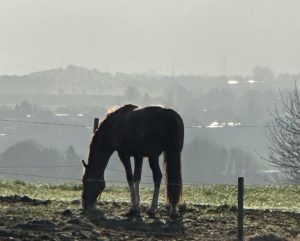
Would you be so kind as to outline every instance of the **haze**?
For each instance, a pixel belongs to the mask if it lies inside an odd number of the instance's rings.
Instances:
[[[36,71],[64,66],[71,64],[112,72],[144,72],[153,71],[166,74],[250,74],[256,65],[269,67],[277,73],[286,72],[294,73],[299,71],[300,54],[300,17],[299,13],[300,1],[294,0],[243,0],[186,0],[112,0],[108,1],[98,0],[79,1],[69,0],[0,0],[0,75],[7,74],[25,74]]]

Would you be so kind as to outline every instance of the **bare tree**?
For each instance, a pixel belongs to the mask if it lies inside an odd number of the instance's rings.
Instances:
[[[268,137],[270,141],[269,152],[268,151],[267,161],[276,167],[284,174],[284,178],[296,183],[300,183],[300,101],[298,89],[296,83],[293,91],[288,92],[287,96],[285,97],[280,93],[282,104],[282,111],[279,111],[277,107],[272,115],[272,122],[269,126],[269,133]]]

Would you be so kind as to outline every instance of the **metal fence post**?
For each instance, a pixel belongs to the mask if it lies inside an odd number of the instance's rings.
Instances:
[[[238,229],[237,235],[238,237],[238,241],[243,241],[244,239],[243,221],[244,217],[244,203],[243,205],[244,199],[244,179],[243,177],[239,177],[238,180],[238,221],[237,219]]]
[[[93,129],[93,133],[95,133],[99,125],[99,118],[94,118],[94,124]]]

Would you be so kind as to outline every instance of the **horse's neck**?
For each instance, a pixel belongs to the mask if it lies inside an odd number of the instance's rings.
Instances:
[[[93,146],[90,151],[89,161],[88,165],[93,169],[96,176],[100,175],[100,177],[103,177],[104,171],[113,152],[113,150],[109,144],[104,142],[101,136],[98,136],[97,139],[93,140]]]

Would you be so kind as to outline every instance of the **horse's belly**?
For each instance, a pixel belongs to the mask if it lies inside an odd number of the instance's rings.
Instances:
[[[163,151],[163,147],[157,143],[142,143],[132,142],[126,144],[124,149],[123,150],[127,155],[134,156],[142,156],[147,157],[155,155],[155,156],[160,155]]]

